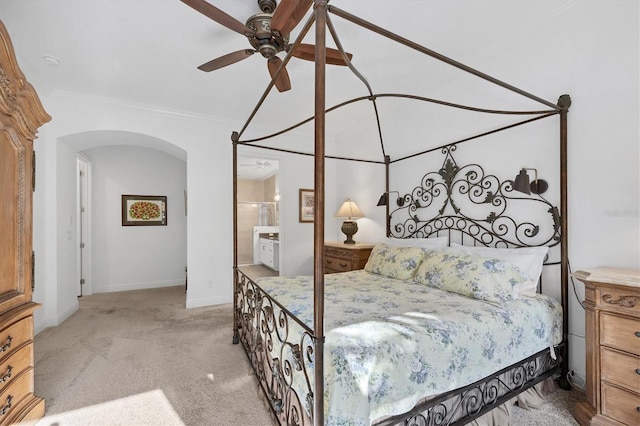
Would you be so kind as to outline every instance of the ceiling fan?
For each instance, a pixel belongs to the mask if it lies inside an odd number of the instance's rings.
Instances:
[[[289,43],[289,33],[299,22],[304,16],[312,4],[314,0],[281,0],[278,6],[275,0],[256,0],[262,12],[252,16],[243,24],[231,16],[204,0],[180,0],[184,3],[206,16],[224,26],[247,37],[253,49],[244,49],[227,54],[200,65],[198,69],[207,72],[213,71],[240,61],[247,58],[257,52],[267,59],[267,66],[272,79],[284,61],[276,55],[283,51],[289,52],[293,45]],[[311,61],[315,61],[315,45],[300,43],[291,55],[298,58]],[[290,80],[287,72],[284,67],[273,82],[280,93],[291,89]],[[326,48],[326,63],[334,65],[347,65],[342,53],[336,49]],[[346,56],[351,60],[352,55],[347,52]]]
[[[262,169],[271,165],[271,164],[272,163],[267,160],[261,160],[259,159],[254,162],[256,163],[241,163],[240,166],[243,167],[250,167],[260,169]]]

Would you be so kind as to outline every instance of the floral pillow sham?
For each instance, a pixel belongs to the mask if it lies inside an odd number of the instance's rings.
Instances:
[[[364,268],[368,272],[392,278],[403,280],[412,279],[423,260],[426,250],[418,247],[396,247],[381,243],[374,247]]]
[[[414,280],[429,286],[452,292],[477,299],[500,304],[508,303],[516,298],[515,286],[531,279],[531,278],[517,266],[500,259],[479,257],[447,249],[449,250],[430,250],[425,253],[424,259],[415,274]]]
[[[531,296],[536,294],[542,271],[544,262],[548,253],[549,248],[545,246],[533,247],[511,248],[498,248],[479,246],[463,246],[452,242],[451,248],[475,256],[501,259],[517,266],[523,270],[531,279],[528,281],[517,285],[515,289],[518,295],[526,295]]]

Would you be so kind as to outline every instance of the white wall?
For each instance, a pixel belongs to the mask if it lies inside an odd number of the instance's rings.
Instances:
[[[509,49],[503,52],[502,59],[474,66],[478,69],[555,103],[560,95],[568,93],[573,101],[568,117],[569,152],[568,169],[569,260],[573,271],[601,266],[639,269],[640,265],[640,133],[640,69],[639,3],[634,1],[581,2],[558,14],[544,26],[526,38],[514,38]],[[557,150],[548,142],[557,140],[557,118],[541,127],[526,126],[517,131],[477,141],[477,146],[460,145],[457,158],[482,164],[491,172],[499,174],[502,179],[512,178],[520,167],[535,167],[550,184],[548,198],[559,206]],[[584,298],[584,286],[576,280],[577,298],[570,287],[569,364],[582,379],[585,373],[584,311],[578,302]],[[404,166],[392,178],[391,189],[406,193],[419,184],[419,178],[443,157],[437,152],[429,155],[439,158]],[[378,197],[384,189],[384,182],[370,166],[358,166],[357,170],[339,167],[337,180],[358,179],[376,185]],[[366,219],[359,220],[361,240],[378,241],[384,232],[384,207],[370,216],[383,227],[370,225]],[[393,133],[393,139],[411,142],[428,139],[429,134],[422,122],[406,128],[406,134]],[[375,199],[370,188],[362,184],[357,193],[351,188],[338,187],[337,198],[348,197],[369,203]],[[449,123],[456,132],[464,123]],[[482,96],[471,99],[482,106]]]
[[[95,293],[179,285],[184,285],[187,260],[187,222],[185,213],[184,192],[186,188],[186,161],[156,150],[145,148],[119,145],[94,148],[81,153],[91,161],[91,280],[91,291]],[[167,226],[121,226],[121,198],[122,194],[141,195],[163,195],[167,197]]]
[[[229,137],[233,124],[204,117],[190,116],[170,111],[163,111],[143,106],[61,92],[56,92],[42,100],[45,108],[54,119],[42,128],[35,145],[39,157],[38,169],[41,185],[34,195],[34,203],[44,213],[34,216],[34,227],[38,232],[34,237],[34,246],[37,253],[43,253],[45,258],[37,263],[35,300],[43,303],[43,308],[35,311],[36,331],[49,326],[57,325],[77,309],[76,290],[77,276],[75,252],[77,245],[75,206],[75,164],[77,152],[97,146],[113,143],[113,131],[119,132],[120,144],[125,136],[129,144],[179,152],[188,159],[187,182],[189,205],[187,240],[189,283],[185,306],[192,307],[231,302],[232,298],[232,253],[224,242],[232,240],[231,177],[231,145]]]

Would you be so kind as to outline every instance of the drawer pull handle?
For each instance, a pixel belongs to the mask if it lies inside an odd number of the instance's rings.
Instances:
[[[0,416],[1,416],[5,415],[10,408],[11,408],[13,396],[11,395],[10,394],[7,398],[7,401],[5,405],[0,411]]]
[[[333,262],[330,260],[326,260],[327,265],[328,264],[331,264]]]
[[[636,331],[635,334],[635,336],[640,338],[640,331]]]
[[[9,365],[6,372],[0,379],[0,383],[4,383],[11,378],[13,366]]]
[[[636,407],[636,409],[639,413],[640,411],[640,406]]]
[[[7,338],[6,342],[0,349],[0,353],[7,351],[11,346],[12,338],[13,340],[12,336],[9,335]]]
[[[349,265],[346,263],[340,263],[339,265],[342,267],[346,267]]]

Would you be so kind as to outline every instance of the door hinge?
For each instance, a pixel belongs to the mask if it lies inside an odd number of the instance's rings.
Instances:
[[[35,291],[35,251],[32,251],[31,262],[31,287],[32,291]]]
[[[80,280],[80,284],[83,285],[85,284],[85,279],[83,278],[81,279]]]
[[[32,152],[32,192],[35,192],[36,188],[36,153],[34,149]]]
[[[80,248],[82,249],[85,248],[85,245],[82,241],[80,244]]]

